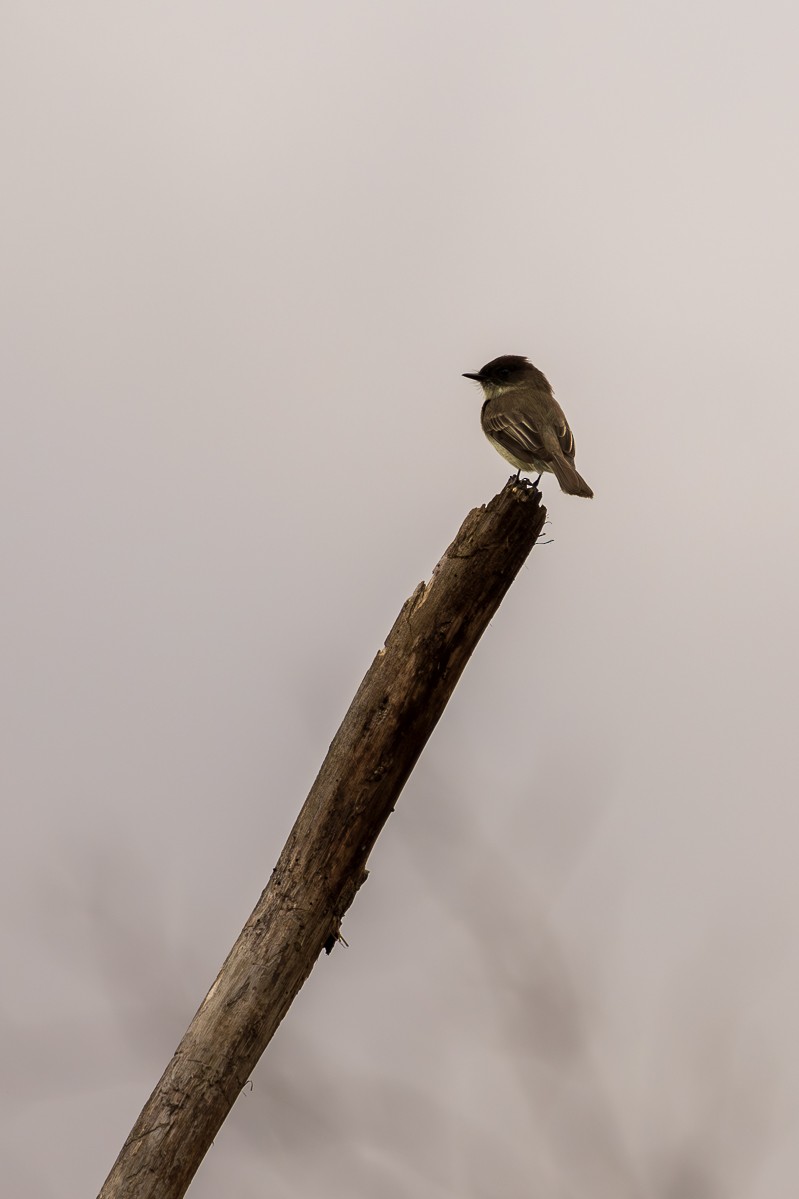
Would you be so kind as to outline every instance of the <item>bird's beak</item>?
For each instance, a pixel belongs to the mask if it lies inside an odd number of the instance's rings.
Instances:
[[[475,380],[480,381],[482,376],[480,372],[475,373],[465,372],[461,375],[464,377]]]

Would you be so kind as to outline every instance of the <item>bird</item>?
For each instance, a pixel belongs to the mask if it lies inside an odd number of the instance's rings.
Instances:
[[[575,440],[563,411],[555,398],[550,384],[542,372],[521,355],[503,355],[489,362],[477,372],[464,372],[462,376],[480,382],[485,398],[481,413],[482,428],[489,441],[500,454],[520,472],[538,472],[537,484],[543,472],[553,472],[563,492],[591,499],[593,491],[574,467]]]

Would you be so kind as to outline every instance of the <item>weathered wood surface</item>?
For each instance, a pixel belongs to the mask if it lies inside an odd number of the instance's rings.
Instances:
[[[366,860],[479,639],[540,534],[546,514],[536,489],[512,481],[485,507],[471,511],[427,584],[421,584],[406,603],[355,695],[261,897],[130,1134],[100,1194],[100,1199],[176,1199],[183,1196],[213,1139],[323,948],[332,946],[342,919],[366,875]]]

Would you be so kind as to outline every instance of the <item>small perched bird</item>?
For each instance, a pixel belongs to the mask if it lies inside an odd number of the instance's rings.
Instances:
[[[493,360],[474,373],[464,372],[464,377],[476,380],[481,384],[485,397],[481,415],[482,428],[488,439],[505,459],[520,471],[552,472],[565,493],[593,498],[593,492],[574,467],[575,444],[573,434],[545,376],[522,355],[504,355]]]

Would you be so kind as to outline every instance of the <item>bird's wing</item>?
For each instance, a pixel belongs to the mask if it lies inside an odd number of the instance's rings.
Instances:
[[[559,442],[564,454],[569,461],[573,461],[575,454],[575,443],[573,434],[564,417],[562,422],[556,426],[556,430]]]
[[[524,412],[517,410],[486,413],[484,420],[484,428],[487,435],[518,459],[532,462],[547,462],[551,460],[551,453],[544,445],[536,426]]]

